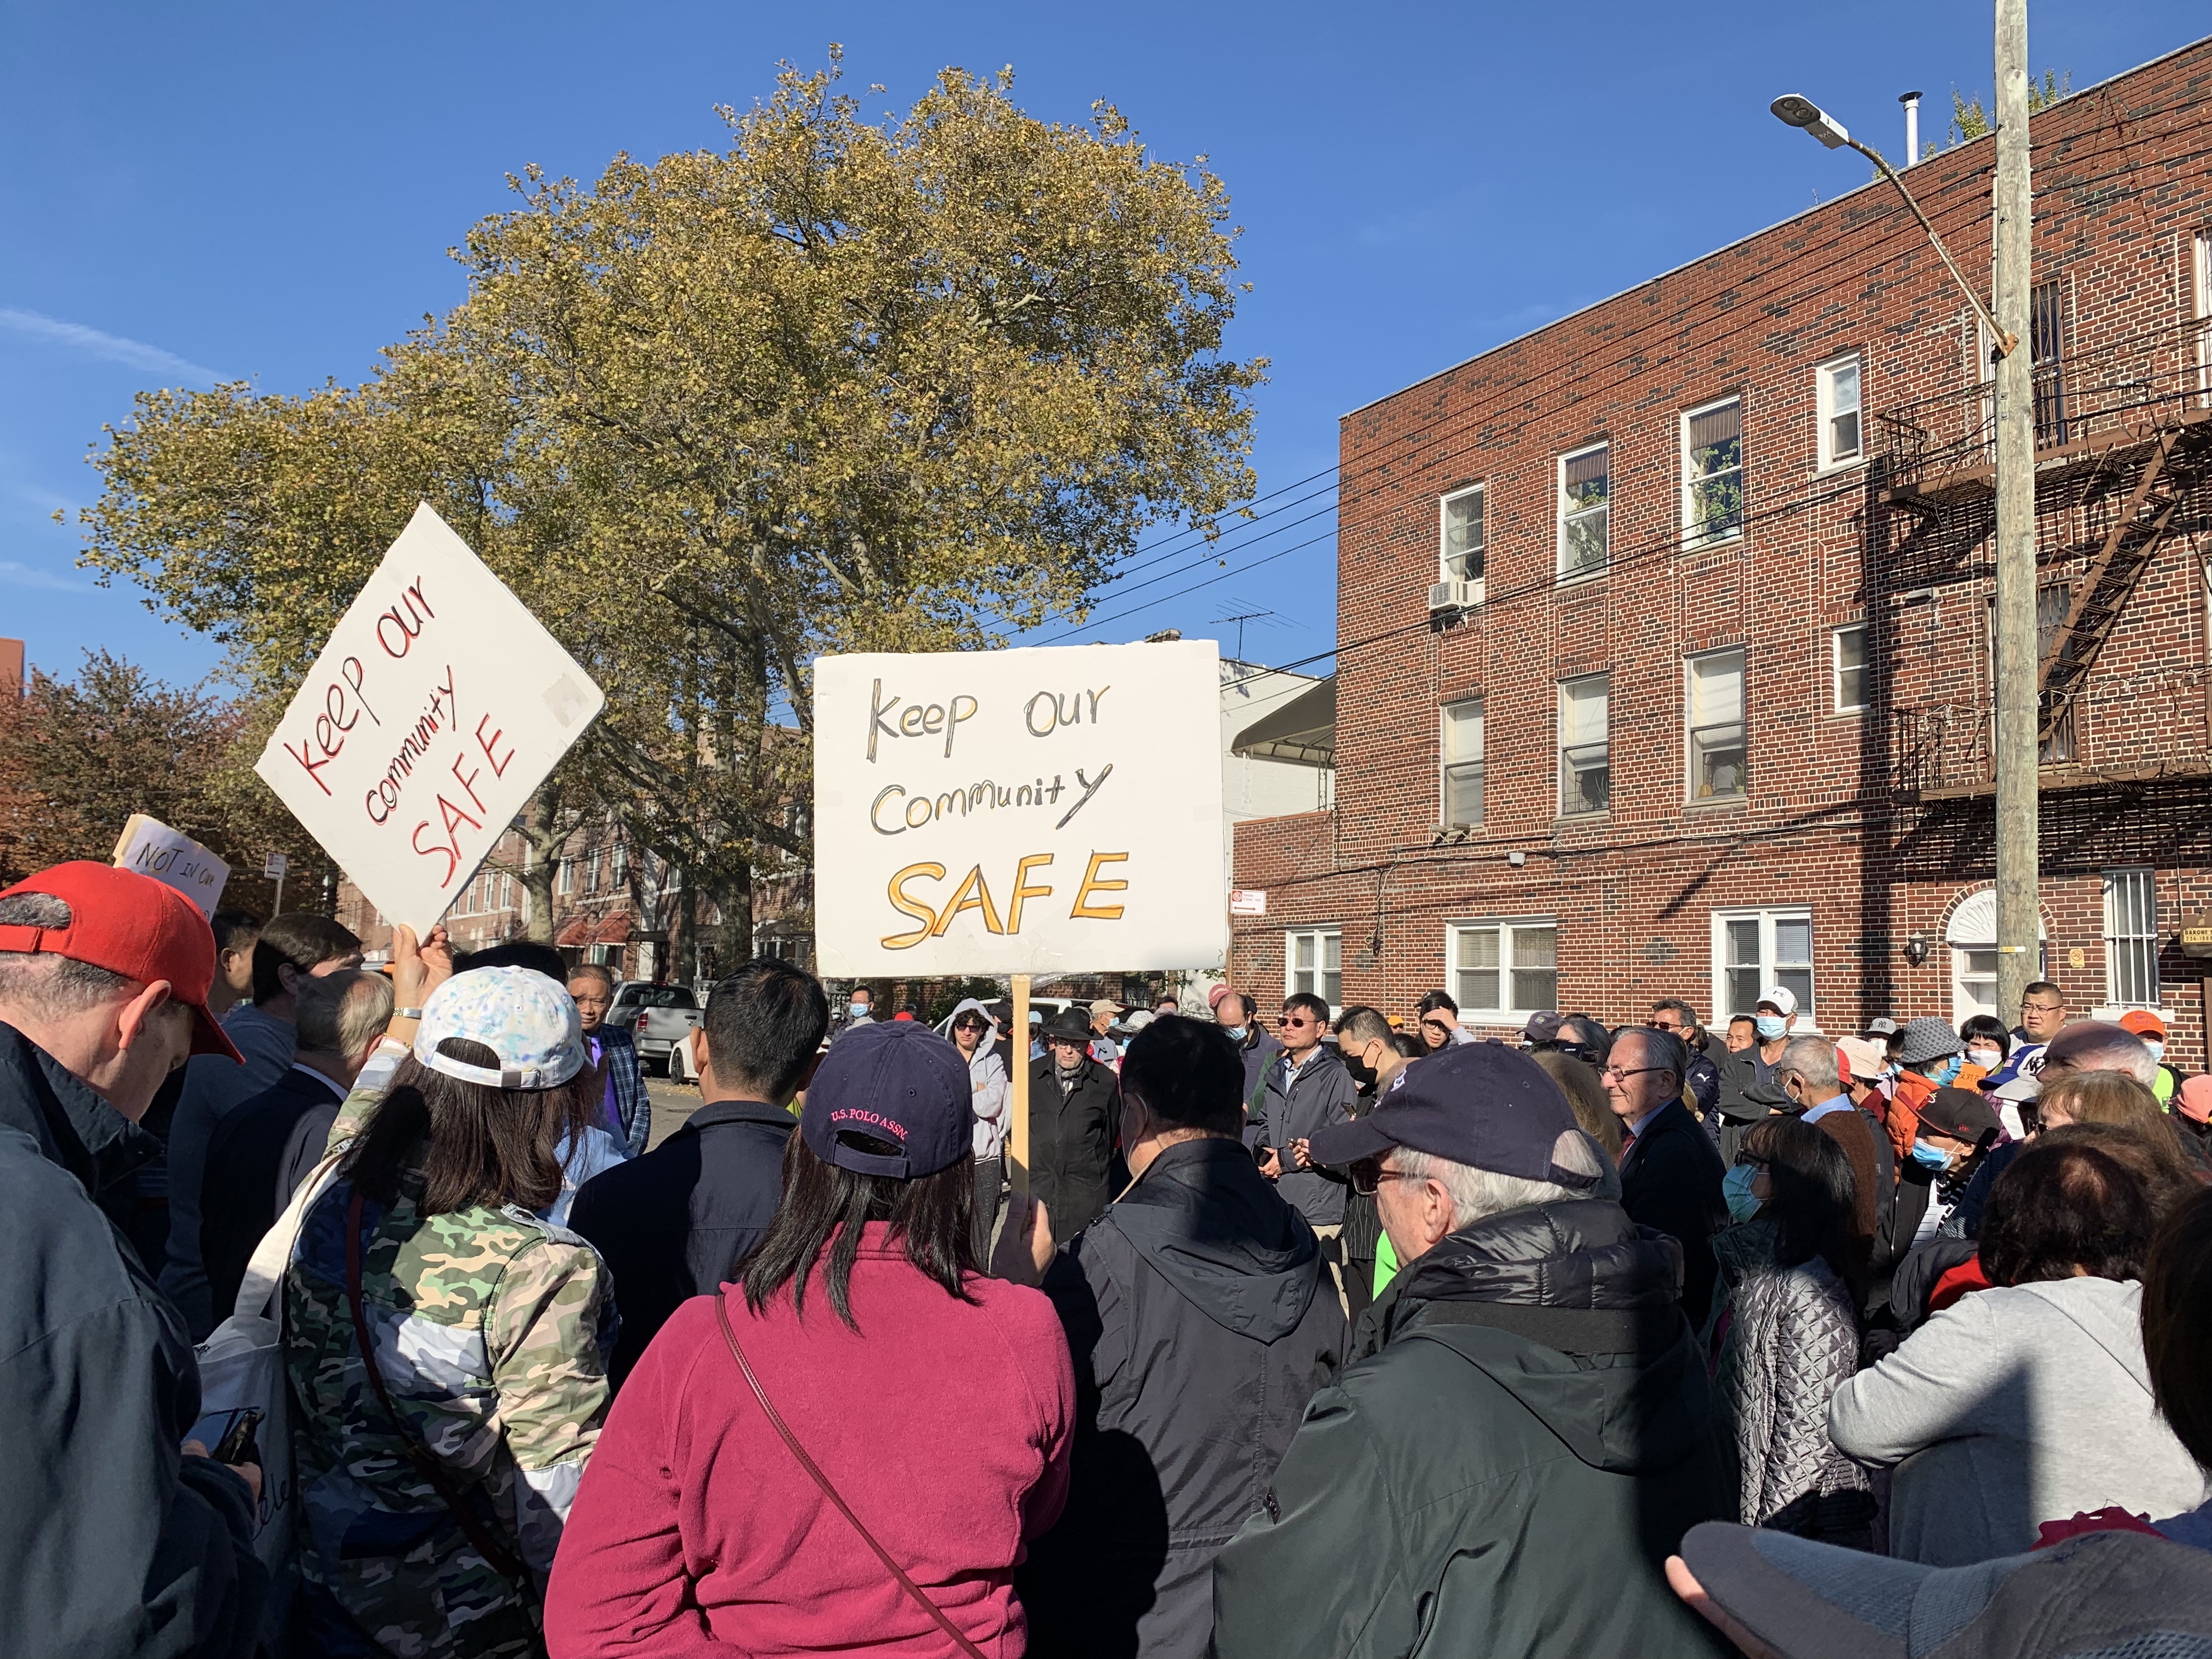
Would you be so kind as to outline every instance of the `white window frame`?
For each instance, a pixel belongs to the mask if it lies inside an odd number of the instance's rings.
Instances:
[[[2122,1009],[2159,1007],[2159,937],[2155,872],[2151,866],[2109,866],[2101,872],[2106,1006]]]
[[[1869,707],[1873,665],[1866,649],[1869,632],[1869,623],[1864,620],[1835,625],[1831,630],[1831,711],[1837,715],[1863,714]],[[1860,660],[1856,671],[1860,676],[1860,701],[1851,703],[1844,701],[1844,676],[1845,672],[1841,648],[1844,636],[1850,633],[1860,636]]]
[[[1816,366],[1817,442],[1817,468],[1823,472],[1863,463],[1867,458],[1865,365],[1861,353],[1853,352]],[[1847,368],[1852,371],[1856,399],[1856,409],[1857,436],[1856,447],[1848,453],[1838,453],[1833,443],[1833,422],[1841,411],[1837,404],[1836,387],[1838,372]]]
[[[574,892],[574,861],[573,858],[564,856],[560,860],[557,872],[559,893],[565,896]]]
[[[1287,930],[1285,934],[1285,998],[1304,990],[1320,996],[1330,1006],[1332,1018],[1341,1004],[1341,928],[1331,926]],[[1302,970],[1298,962],[1298,946],[1309,943],[1312,948],[1312,965]],[[1334,988],[1327,983],[1332,974],[1328,966],[1328,946],[1336,945],[1338,959]],[[1302,971],[1311,973],[1313,983],[1302,985],[1298,979]]]
[[[1729,923],[1756,922],[1759,956],[1752,995],[1778,981],[1777,975],[1783,971],[1802,975],[1804,986],[1793,1035],[1817,1030],[1817,973],[1813,957],[1818,947],[1811,937],[1814,915],[1810,905],[1778,905],[1774,906],[1717,908],[1711,912],[1711,988],[1715,1029],[1724,1029],[1728,1018],[1753,1012],[1749,1006],[1735,1007],[1729,988],[1729,975],[1736,970],[1728,960]],[[1777,956],[1777,923],[1802,921],[1808,926],[1808,959],[1802,963],[1779,963]]]
[[[1744,647],[1739,646],[1692,655],[1684,659],[1684,716],[1685,720],[1686,799],[1693,803],[1739,801],[1747,799],[1748,744],[1747,735],[1747,652]],[[1736,727],[1742,757],[1738,789],[1729,793],[1700,793],[1698,732],[1722,729],[1731,724]],[[1698,665],[1731,657],[1735,658],[1738,701],[1735,721],[1711,721],[1702,726],[1692,724],[1696,717],[1695,687]]]
[[[1486,805],[1484,775],[1486,738],[1484,699],[1478,696],[1440,706],[1438,713],[1438,823],[1448,829],[1480,827]],[[1452,772],[1471,768],[1477,811],[1473,819],[1456,818],[1452,812]],[[1476,752],[1471,756],[1453,756],[1450,740],[1456,714],[1462,716],[1457,723],[1464,726],[1467,717],[1461,712],[1472,710]]]
[[[1486,553],[1487,506],[1485,483],[1480,483],[1451,491],[1438,499],[1437,581],[1468,581],[1475,584],[1479,595],[1485,578],[1481,568],[1470,572],[1455,568],[1455,560],[1465,556],[1455,556],[1449,551],[1449,532],[1450,507],[1472,496],[1481,501],[1483,508],[1483,538],[1474,550],[1478,565],[1484,563]]]
[[[585,890],[587,894],[596,894],[599,890],[599,878],[602,865],[600,849],[595,847],[587,851],[586,857],[586,880]]]
[[[1610,440],[1584,447],[1558,457],[1555,483],[1557,532],[1556,570],[1559,581],[1568,582],[1586,580],[1605,574],[1610,564]],[[1601,453],[1607,456],[1606,489],[1603,501],[1594,507],[1573,508],[1568,497],[1565,473],[1570,464],[1589,455]],[[1579,525],[1594,517],[1601,518],[1601,553],[1595,562],[1570,568],[1568,559],[1570,520]]]
[[[1462,1024],[1521,1025],[1533,1013],[1555,1011],[1559,999],[1558,921],[1553,915],[1474,918],[1448,922],[1444,933],[1445,976],[1455,999],[1460,999],[1462,971],[1497,972],[1499,1000],[1519,1001],[1513,994],[1516,972],[1549,972],[1553,979],[1551,1001],[1536,1007],[1488,1007],[1462,999],[1459,1017]],[[1520,932],[1549,931],[1553,937],[1552,961],[1547,968],[1516,969],[1515,949]],[[1462,969],[1460,951],[1462,935],[1490,932],[1498,935],[1498,968]]]
[[[1746,469],[1742,434],[1742,398],[1739,392],[1682,412],[1678,419],[1678,471],[1680,482],[1680,520],[1686,545],[1692,547],[1715,546],[1740,539],[1745,532],[1744,479]],[[1698,481],[1693,473],[1690,435],[1692,422],[1703,416],[1716,413],[1732,405],[1737,410],[1739,430],[1735,468],[1739,504],[1734,523],[1715,530],[1706,530],[1698,514],[1696,485]]]
[[[1609,672],[1575,677],[1558,683],[1556,706],[1558,777],[1556,799],[1560,817],[1596,817],[1610,811],[1611,804],[1610,729],[1610,676]],[[1600,746],[1599,741],[1568,742],[1568,714],[1571,688],[1586,686],[1596,682],[1605,685],[1606,723],[1603,739],[1607,778],[1606,798],[1602,805],[1587,806],[1571,804],[1571,785],[1577,774],[1569,759],[1569,750],[1586,750]]]

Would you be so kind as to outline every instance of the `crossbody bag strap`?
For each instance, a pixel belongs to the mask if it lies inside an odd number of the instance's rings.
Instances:
[[[861,1522],[790,1430],[766,1394],[743,1352],[731,1322],[723,1296],[716,1296],[718,1317],[727,1346],[763,1411],[800,1466],[909,1595],[922,1608],[969,1659],[987,1659],[985,1655],[904,1571]]]
[[[380,1374],[363,1308],[362,1224],[365,1198],[356,1185],[349,1200],[345,1247],[346,1291],[356,1341],[370,1384],[408,1461],[434,1489],[472,1547],[484,1560],[527,1595],[535,1596],[527,1565],[491,1533],[429,1449],[407,1431]]]

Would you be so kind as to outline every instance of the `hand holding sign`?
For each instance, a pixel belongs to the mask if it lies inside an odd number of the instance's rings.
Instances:
[[[255,769],[381,912],[426,935],[546,776],[605,706],[605,697],[586,673],[426,503],[422,505],[335,629],[264,750]]]

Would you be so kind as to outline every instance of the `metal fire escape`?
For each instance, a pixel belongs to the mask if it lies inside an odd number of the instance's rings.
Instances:
[[[2080,573],[2044,589],[2039,605],[2039,731],[2046,767],[2075,762],[2075,708],[2107,642],[2167,538],[2189,520],[2185,505],[2195,488],[2212,480],[2212,318],[2136,336],[2083,356],[2064,353],[2057,284],[2038,289],[2033,314],[2036,398],[2038,540],[2045,568],[2083,562]],[[1878,416],[1878,501],[1910,519],[1901,545],[1960,547],[1984,534],[1994,485],[1994,423],[1988,386],[1972,386]],[[1938,704],[1899,710],[1897,784],[1925,799],[1984,793],[1990,789],[1990,712],[1984,707]],[[2080,769],[2082,782],[2106,781],[2109,769]]]

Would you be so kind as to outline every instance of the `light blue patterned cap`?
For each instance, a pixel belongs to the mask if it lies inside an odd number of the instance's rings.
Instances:
[[[574,1078],[586,1060],[578,1009],[564,988],[536,970],[514,966],[483,968],[457,974],[435,988],[425,1003],[414,1047],[415,1057],[427,1067],[460,1079],[501,1089],[533,1091],[554,1088]],[[440,1042],[459,1037],[481,1043],[499,1055],[499,1068],[471,1065],[437,1052]]]

